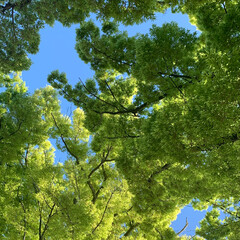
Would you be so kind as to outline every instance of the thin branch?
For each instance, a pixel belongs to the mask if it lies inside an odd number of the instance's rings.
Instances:
[[[227,11],[226,6],[224,1],[222,4],[222,5],[226,14],[227,14]]]
[[[1,10],[4,15],[5,11],[12,9],[15,9],[13,8],[20,6],[18,7],[22,8],[26,6],[31,3],[32,0],[22,0],[21,2],[11,3],[10,2],[6,3],[6,5],[5,6],[1,5],[0,6]]]
[[[129,136],[122,136],[108,137],[103,137],[103,138],[111,140],[118,139],[134,138],[138,138],[141,136],[136,135],[138,136],[127,135]]]
[[[139,106],[135,108],[128,108],[125,110],[118,111],[114,112],[108,111],[102,111],[102,112],[94,110],[96,113],[103,114],[117,115],[124,114],[133,114],[134,116],[138,116],[137,112],[138,113],[139,112],[149,105],[149,103],[144,103]]]
[[[91,171],[88,176],[88,180],[87,183],[91,191],[93,196],[92,202],[94,205],[96,201],[100,192],[103,187],[104,186],[100,186],[98,190],[96,191],[90,181],[90,179],[93,173],[97,171],[101,166],[103,167],[103,165],[105,162],[110,162],[115,160],[113,159],[107,159],[109,155],[111,150],[112,150],[112,146],[110,147],[108,147],[106,155],[103,151],[103,158],[102,158],[100,163],[93,169]],[[103,179],[104,183],[107,179],[107,176],[105,171],[104,168],[103,169],[104,181]]]
[[[115,95],[112,90],[107,81],[105,79],[105,83],[111,94],[114,99],[122,108],[126,110],[128,108],[126,108],[116,99]]]
[[[153,172],[148,179],[149,184],[151,182],[152,182],[153,177],[154,177],[164,171],[168,169],[173,165],[168,163],[166,164],[157,171]]]
[[[178,74],[171,74],[160,72],[157,73],[159,74],[163,77],[167,76],[168,77],[182,78],[187,79],[193,79],[191,76]]]
[[[156,228],[154,229],[157,231],[161,238],[161,240],[163,239],[163,237],[160,231]]]
[[[88,176],[89,179],[95,171],[96,171],[103,165],[105,161],[101,161],[94,169],[92,169]]]
[[[59,131],[60,133],[60,137],[63,143],[66,148],[68,153],[75,158],[77,166],[78,164],[79,166],[79,159],[71,150],[65,140],[57,123],[55,118],[53,114],[51,112],[52,117],[54,121],[55,125]]]
[[[117,63],[120,64],[126,65],[130,67],[132,66],[132,64],[125,62],[120,62],[116,59],[102,51],[95,47],[95,45],[93,43],[89,42],[89,43],[94,50],[104,55],[104,56]]]
[[[15,31],[15,27],[14,14],[14,8],[12,8],[11,11],[12,25],[12,31],[13,41],[15,41],[16,37]]]
[[[6,137],[5,138],[3,137],[0,138],[0,141],[14,135],[15,134],[19,131],[20,131],[21,126],[23,122],[24,121],[21,121],[18,126],[18,127],[15,131],[11,133]]]
[[[19,193],[20,185],[17,190],[17,196],[22,208],[24,215],[24,220],[23,218],[24,225],[24,227],[23,240],[27,239],[26,238],[26,232],[27,234],[26,230],[27,226],[26,213],[26,209],[21,198],[20,199]]]
[[[165,6],[165,2],[163,1],[157,1],[157,3],[163,6],[164,4]]]
[[[211,150],[217,149],[224,145],[229,143],[233,143],[239,140],[239,136],[238,138],[239,133],[235,133],[230,136],[222,137],[221,138],[222,140],[223,141],[215,145],[211,146],[208,147],[208,148],[204,145],[197,146],[193,146],[192,148],[197,150],[200,151],[213,151]]]
[[[45,239],[43,238],[45,233],[48,228],[49,222],[50,222],[50,218],[54,215],[53,212],[56,205],[54,204],[56,203],[54,203],[50,210],[50,212],[48,216],[46,224],[45,224],[43,232],[41,234],[41,238],[39,239],[42,239],[40,240]]]
[[[8,4],[7,2],[5,6],[1,5],[0,6],[2,10],[2,12],[4,15],[5,11],[12,9],[16,6],[17,3],[12,3],[8,2]]]
[[[83,82],[79,77],[79,79],[80,81],[83,86],[87,91],[88,93],[100,101],[115,108],[119,110],[118,107],[113,104],[106,101],[99,97],[95,94],[90,91]]]
[[[92,201],[93,205],[96,201],[96,195],[95,190],[93,186],[90,181],[89,179],[87,182],[87,183],[91,191],[93,196]]]
[[[240,219],[240,216],[237,215],[237,213],[235,214],[231,211],[227,209],[222,206],[219,205],[219,204],[211,202],[212,201],[207,200],[207,202],[211,204],[215,207],[219,208],[220,209],[224,212],[236,218]]]
[[[108,200],[103,213],[101,218],[99,222],[96,226],[92,231],[92,234],[95,232],[102,222],[106,213],[106,212],[108,208],[108,206],[115,191],[113,191],[110,196]]]
[[[188,227],[188,221],[186,217],[186,223],[184,227],[176,234],[179,235]]]
[[[89,108],[91,109],[87,109],[87,107],[86,103],[82,102],[81,102],[75,98],[72,98],[66,91],[62,90],[63,94],[71,101],[75,102],[77,106],[83,104],[85,108],[89,111],[91,111],[101,115],[104,114],[115,115],[128,114],[132,114],[136,117],[139,117],[138,113],[142,111],[142,110],[150,105],[159,101],[163,99],[167,96],[167,94],[163,94],[156,98],[157,99],[151,102],[146,102],[136,107],[131,106],[131,107],[126,108],[122,110],[114,111],[100,111],[95,109]],[[113,107],[117,108],[116,106]],[[183,86],[178,86],[181,87]],[[109,104],[108,102],[107,104]]]
[[[110,161],[114,161],[112,160],[107,160],[108,156],[109,156],[110,152],[112,149],[112,147],[109,147],[107,150],[107,152],[105,156],[103,152],[103,158],[102,158],[100,163],[93,169],[92,170],[89,174],[88,176],[88,180],[90,178],[92,174],[100,168],[104,163],[108,161],[108,162]]]
[[[128,228],[127,232],[122,236],[125,237],[129,236],[134,229],[140,224],[138,223],[131,225],[129,229]]]
[[[41,235],[42,231],[42,209],[39,201],[38,200],[39,212],[39,226],[38,230],[39,234],[39,240],[42,240],[42,236],[41,238],[42,234]]]
[[[28,166],[28,160],[29,148],[29,144],[27,144],[27,150],[26,148],[25,152],[26,150],[24,158],[25,163],[24,164],[26,169]],[[21,163],[21,165],[22,165],[22,164]],[[24,167],[24,166],[23,165],[23,167]]]
[[[95,193],[95,200],[94,198],[92,202],[93,202],[94,205],[100,193],[100,191],[105,187],[102,186],[101,185]]]
[[[102,170],[104,178],[103,182],[104,181],[105,182],[106,181],[108,177],[105,170],[104,165],[102,165]]]
[[[67,210],[69,209],[66,207],[64,208],[62,204],[61,203],[58,198],[51,193],[50,193],[53,198],[54,198],[57,203],[61,208],[60,210],[64,212],[67,216],[67,218],[68,218],[71,225],[73,226],[77,224],[78,223],[73,223],[69,214]]]
[[[182,96],[184,98],[185,98],[185,96],[181,89],[174,81],[170,75],[169,77],[174,87],[178,89],[178,90]],[[184,100],[185,100],[186,99],[184,99]]]
[[[77,176],[78,173],[76,173],[75,166],[73,163],[73,168],[74,172],[73,170],[74,178],[74,179],[76,187],[74,186],[73,186],[75,190],[77,193],[77,194],[80,201],[80,195],[81,197],[80,193],[78,181]],[[84,170],[81,166],[81,170],[84,171]]]

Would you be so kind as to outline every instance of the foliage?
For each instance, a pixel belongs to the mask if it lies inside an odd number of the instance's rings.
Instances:
[[[95,13],[99,19],[107,19],[114,18],[126,24],[130,24],[152,18],[154,17],[154,11],[157,11],[160,7],[155,0],[144,0],[137,2],[134,0],[130,0],[124,1],[120,0],[110,1],[112,0],[103,1],[81,0],[82,1],[72,0],[63,0],[59,1],[45,0],[12,0],[8,1],[0,1],[0,22],[1,20],[0,31],[1,38],[0,43],[0,72],[8,73],[11,71],[20,71],[29,69],[31,62],[26,53],[35,54],[38,52],[38,48],[40,41],[39,30],[43,28],[45,24],[53,25],[56,20],[60,22],[65,26],[69,26],[74,23],[81,23],[88,17],[90,13]]]
[[[139,239],[239,239],[239,158],[240,154],[239,141],[239,23],[240,5],[238,1],[165,1],[120,1],[115,4],[111,1],[61,1],[54,4],[46,1],[27,1],[3,2],[2,21],[12,27],[11,11],[16,10],[21,17],[28,16],[33,20],[25,19],[35,31],[33,36],[37,36],[39,30],[45,22],[51,25],[56,19],[65,25],[80,22],[80,27],[77,31],[76,48],[80,58],[91,65],[96,77],[72,86],[68,82],[66,74],[54,70],[47,79],[51,85],[30,95],[18,75],[5,75],[10,71],[25,69],[29,60],[25,57],[29,47],[37,52],[38,38],[20,40],[22,35],[18,35],[18,45],[11,45],[13,31],[4,31],[6,43],[1,41],[6,60],[11,55],[10,62],[5,61],[1,70],[0,83],[4,90],[0,94],[0,144],[1,192],[0,205],[3,210],[0,216],[2,237],[8,239],[116,239],[120,238]],[[127,33],[118,31],[118,21],[128,24],[154,16],[154,11],[163,11],[168,7],[189,14],[192,22],[201,30],[201,34],[192,33],[173,23],[164,24],[160,27],[153,25],[148,34],[129,37]],[[181,236],[169,226],[181,209],[190,203],[198,210],[212,206],[212,210],[207,213],[194,237]],[[61,114],[57,94],[55,89],[69,101],[73,102],[76,106],[72,119]],[[56,147],[67,155],[63,164],[54,162],[54,149],[50,141],[56,140]],[[95,12],[104,21],[100,30],[92,21],[83,21],[90,12]],[[220,211],[226,214],[224,220],[219,219]],[[21,53],[14,51],[19,44]],[[88,5],[89,9],[83,9],[81,4]],[[28,31],[23,27],[19,34]],[[16,56],[21,57],[17,62]]]

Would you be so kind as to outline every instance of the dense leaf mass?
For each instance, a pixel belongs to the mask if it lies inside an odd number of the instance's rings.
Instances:
[[[200,0],[130,1],[93,1],[87,0],[51,1],[18,0],[14,1],[1,1],[0,79],[0,173],[0,233],[2,239],[85,239],[160,239],[165,240],[178,239],[239,240],[240,214],[239,204],[240,196],[240,131],[239,72],[240,4],[238,0],[218,1]],[[73,23],[81,23],[76,32],[76,50],[83,61],[90,64],[95,73],[94,78],[78,82],[74,87],[69,84],[65,73],[54,71],[48,76],[48,82],[52,85],[29,94],[18,72],[31,66],[26,53],[37,53],[39,43],[39,29],[43,28],[45,23],[52,25],[56,19],[68,27]],[[187,13],[201,33],[192,33],[173,22],[159,26],[153,25],[148,34],[138,34],[130,38],[127,32],[118,30],[119,23],[134,24],[153,17],[156,12],[162,12],[170,7],[173,12]],[[187,223],[180,232],[175,232],[170,226],[182,208],[190,203],[197,210],[212,208],[201,222],[195,236],[182,235]],[[77,106],[71,117],[61,115],[58,93]],[[62,163],[56,163],[52,141],[67,159]],[[103,23],[100,30],[93,21],[84,21],[91,13],[96,13]],[[225,214],[220,220],[220,213]]]

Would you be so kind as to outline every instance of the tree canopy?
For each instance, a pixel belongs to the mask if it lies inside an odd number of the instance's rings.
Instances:
[[[240,130],[239,76],[240,4],[238,0],[218,1],[201,0],[129,1],[79,1],[17,0],[13,1],[1,1],[0,52],[0,165],[1,172],[0,179],[0,230],[2,239],[85,239],[183,239],[226,239],[239,240],[240,214],[240,185]],[[76,32],[76,50],[80,58],[96,72],[94,78],[79,82],[74,86],[69,84],[65,73],[57,70],[49,74],[48,81],[52,85],[29,94],[19,72],[29,68],[31,60],[27,57],[27,53],[37,53],[40,40],[39,30],[47,24],[53,25],[54,21],[59,21],[65,26],[80,22],[80,27]],[[119,24],[134,24],[153,18],[157,12],[163,12],[170,7],[173,12],[185,12],[201,32],[196,34],[179,27],[174,21],[160,26],[153,25],[148,34],[139,34],[129,38],[127,31],[118,31]],[[212,208],[201,222],[195,236],[182,235],[187,224],[183,223],[183,231],[175,232],[170,225],[182,208],[189,204],[198,210]],[[76,106],[72,117],[65,116],[60,112],[59,94]],[[56,148],[66,154],[66,159],[62,164],[55,161],[53,141],[56,141]],[[102,28],[97,27],[93,21],[86,19],[94,12],[102,23]],[[220,212],[224,213],[224,219],[220,219]]]

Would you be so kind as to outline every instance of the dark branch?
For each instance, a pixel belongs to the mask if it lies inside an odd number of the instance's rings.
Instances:
[[[99,222],[96,226],[92,231],[92,234],[95,232],[102,222],[106,213],[106,212],[108,208],[108,206],[112,197],[114,193],[114,191],[113,191],[110,196],[105,207],[103,214]]]
[[[217,144],[210,146],[207,147],[206,145],[194,146],[193,149],[195,149],[199,151],[211,151],[215,149],[217,149],[224,145],[229,143],[233,143],[239,140],[239,136],[238,138],[239,133],[235,133],[229,136],[223,137],[221,137],[221,142]]]
[[[154,229],[157,231],[161,238],[161,240],[163,239],[163,237],[160,231],[156,228]]]
[[[163,1],[157,1],[157,3],[161,5],[165,5],[165,2]]]
[[[8,4],[7,2],[5,6],[1,5],[0,6],[2,10],[2,12],[4,15],[5,11],[12,9],[16,6],[17,3],[12,3],[8,2]]]
[[[12,10],[17,7],[23,8],[29,4],[30,4],[32,0],[22,0],[21,2],[15,3],[9,3],[11,2],[6,3],[6,5],[5,6],[1,5],[0,6],[1,10],[3,14],[7,11],[10,10]]]
[[[90,181],[89,179],[87,182],[87,183],[91,191],[93,196],[92,203],[95,204],[97,198],[95,190],[93,186]]]
[[[120,61],[107,54],[105,53],[107,52],[104,52],[95,47],[93,43],[89,42],[92,48],[99,53],[103,55],[114,62],[118,63],[119,64],[126,65],[130,67],[133,65],[127,62],[118,62]]]
[[[119,115],[120,114],[133,114],[134,116],[138,116],[137,113],[138,113],[148,106],[150,104],[146,103],[144,103],[139,106],[135,108],[128,108],[125,110],[118,111],[114,112],[108,111],[102,111],[102,112],[94,110],[94,112],[101,114]]]
[[[27,234],[26,230],[27,226],[26,213],[26,209],[23,202],[22,198],[19,196],[19,193],[20,185],[17,190],[17,196],[22,208],[24,215],[23,213],[24,218],[23,216],[24,227],[23,240],[27,239],[26,238],[26,232]]]
[[[90,179],[93,173],[96,172],[102,165],[102,167],[104,178],[103,182],[105,182],[107,180],[107,176],[104,168],[103,165],[106,162],[110,162],[115,160],[113,159],[107,159],[109,155],[111,150],[112,150],[112,147],[108,147],[106,155],[104,152],[103,154],[103,158],[102,158],[100,163],[93,169],[91,171],[88,176],[88,180],[87,183],[89,186],[89,187],[91,190],[93,196],[92,203],[94,204],[96,201],[100,192],[103,187],[104,186],[100,186],[98,190],[96,191],[90,181]]]
[[[115,161],[113,160],[109,160],[107,159],[109,155],[111,150],[112,150],[112,147],[109,147],[107,150],[107,152],[105,156],[103,152],[103,158],[102,158],[100,163],[93,169],[92,170],[89,174],[88,176],[88,180],[90,178],[92,174],[100,168],[104,163],[108,161],[108,162],[111,161]]]
[[[44,239],[44,235],[46,231],[48,228],[49,223],[52,216],[53,216],[53,212],[56,205],[54,204],[56,203],[54,203],[50,210],[50,212],[48,216],[47,221],[45,225],[42,233],[41,234],[41,239],[40,237],[41,240]]]
[[[113,104],[106,101],[99,97],[95,94],[90,91],[83,82],[79,77],[79,79],[80,81],[83,86],[87,91],[87,92],[98,100],[102,102],[115,108],[119,110],[117,107],[118,106],[113,105]]]
[[[122,108],[126,110],[128,108],[126,108],[116,99],[115,95],[112,90],[110,86],[109,85],[105,79],[105,83],[111,94],[114,99]]]
[[[158,170],[152,173],[148,179],[148,181],[149,183],[153,181],[152,180],[155,176],[168,169],[173,165],[168,163],[166,164]]]
[[[59,131],[60,135],[60,137],[64,145],[65,146],[68,153],[75,158],[77,165],[79,164],[79,159],[71,150],[67,144],[63,136],[59,127],[53,114],[51,112],[52,117],[54,121],[55,125]]]
[[[20,131],[21,126],[23,122],[24,121],[20,122],[20,124],[19,124],[17,129],[13,132],[11,133],[6,137],[5,138],[3,137],[0,138],[0,141],[9,137],[15,134],[19,131]]]
[[[232,216],[233,217],[238,218],[236,219],[240,219],[240,215],[239,217],[235,211],[235,214],[231,211],[220,205],[216,203],[210,202],[212,201],[207,200],[207,202],[208,202],[214,206],[215,208],[219,208],[220,209],[224,212]]]
[[[120,139],[125,138],[123,139],[130,138],[138,138],[141,136],[126,135],[128,136],[122,136],[108,137],[103,137],[103,138],[111,140],[118,139]]]
[[[42,240],[42,209],[39,201],[38,200],[39,212],[39,227],[38,228],[39,240]]]
[[[167,76],[168,77],[181,78],[188,79],[192,79],[192,77],[187,75],[174,74],[170,74],[161,72],[157,72],[163,77]]]
[[[227,14],[227,11],[225,3],[222,3],[222,5],[226,14]]]
[[[29,148],[29,144],[27,144],[27,147],[24,158],[25,162],[25,166],[27,169],[28,165],[28,158]]]
[[[122,236],[125,237],[129,236],[134,229],[140,224],[138,223],[131,225],[129,229],[128,228],[127,232]]]

